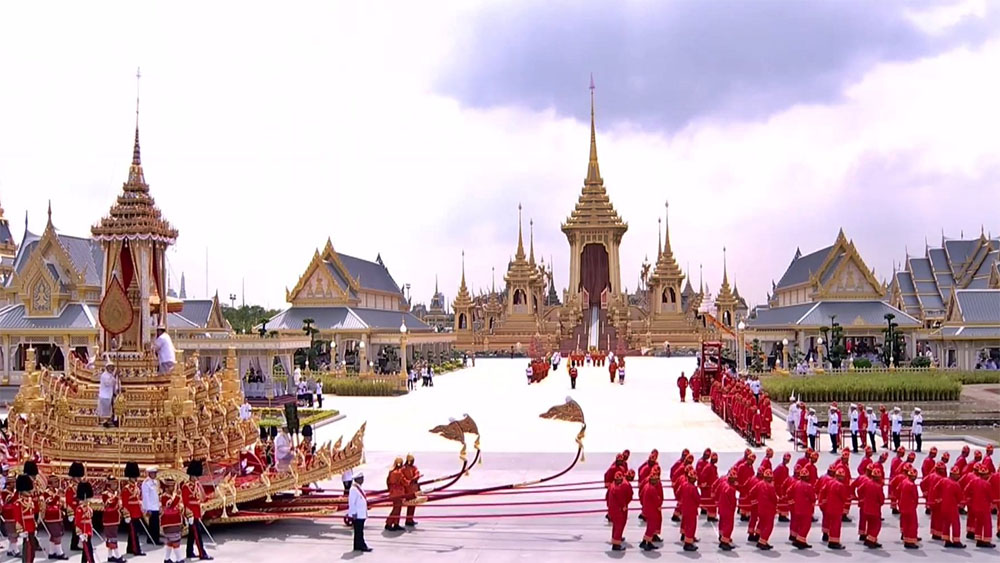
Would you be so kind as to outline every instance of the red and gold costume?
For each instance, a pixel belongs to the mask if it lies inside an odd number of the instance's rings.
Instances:
[[[991,541],[993,536],[992,519],[990,512],[992,504],[992,493],[988,482],[986,468],[979,462],[970,473],[976,473],[968,486],[968,520],[972,520],[972,532],[977,542],[977,547],[992,547]]]
[[[915,482],[917,471],[911,467],[904,480],[900,483],[897,491],[900,516],[900,530],[905,547],[917,547],[919,534],[917,520],[917,509],[919,498],[919,492]]]
[[[208,555],[204,548],[202,537],[202,504],[206,497],[203,487],[197,478],[192,478],[181,485],[181,498],[185,514],[189,522],[189,530],[187,546],[187,555],[190,559],[196,556],[202,559],[207,559]],[[197,547],[198,553],[193,552]]]
[[[717,520],[718,510],[717,501],[714,493],[715,485],[718,480],[718,454],[712,453],[709,462],[702,467],[700,471],[696,469],[698,476],[698,483],[701,495],[701,508],[707,513],[709,522]]]
[[[693,467],[682,478],[682,483],[678,488],[677,502],[680,509],[682,540],[686,551],[693,551],[697,549],[695,545],[700,501],[700,494],[697,488]]]
[[[808,546],[807,540],[811,526],[816,499],[816,494],[814,485],[810,478],[810,472],[804,467],[798,474],[798,479],[794,481],[789,490],[792,503],[791,509],[790,536],[795,546],[801,548]]]
[[[882,509],[885,499],[883,488],[883,476],[880,468],[874,468],[871,473],[870,479],[864,483],[862,488],[859,492],[859,498],[863,498],[862,517],[864,521],[865,539],[866,545],[870,547],[879,547],[878,538],[882,525]]]
[[[403,460],[400,458],[396,458],[393,467],[387,475],[386,484],[392,505],[391,511],[385,522],[385,529],[390,530],[396,530],[401,529],[399,522],[402,509],[403,501],[407,493],[406,486],[406,481],[402,471],[402,466]]]
[[[28,493],[21,492],[13,501],[13,516],[17,534],[22,540],[21,553],[23,562],[30,563],[34,562],[35,552],[36,516],[38,512],[37,500]]]
[[[960,544],[962,535],[960,521],[959,508],[963,498],[963,494],[958,481],[961,475],[960,468],[953,466],[949,478],[943,478],[939,480],[935,488],[933,501],[939,512],[940,532],[948,547],[951,544]]]
[[[727,551],[733,549],[732,534],[734,528],[737,503],[736,495],[737,491],[735,486],[736,478],[734,473],[730,472],[725,479],[718,479],[714,488],[713,495],[717,499],[719,514],[719,533],[720,547]]]
[[[688,380],[686,376],[682,373],[677,380],[677,385],[679,392],[680,401],[684,403],[686,399],[686,395],[688,384]]]
[[[77,535],[84,536],[80,538],[80,546],[82,550],[83,561],[87,563],[95,563],[94,553],[91,539],[93,535],[93,510],[88,502],[79,502],[74,511],[74,522]]]
[[[101,497],[104,509],[103,514],[103,533],[107,549],[112,550],[118,550],[118,527],[120,526],[123,510],[123,505],[120,493],[110,483],[102,493]]]
[[[782,462],[773,472],[773,481],[778,497],[777,511],[779,516],[779,521],[787,522],[791,504],[788,492],[788,487],[790,483],[789,474],[789,463],[792,456],[788,453],[784,453]]]
[[[758,547],[762,549],[770,549],[769,539],[773,530],[777,513],[778,496],[773,483],[773,472],[769,469],[765,469],[762,473],[762,478],[754,487],[752,492],[755,505],[757,518],[755,532]]]
[[[63,515],[64,503],[59,490],[54,487],[50,487],[43,492],[40,499],[42,504],[42,518],[49,535],[49,554],[50,558],[56,558],[55,556],[62,553],[61,543],[64,535]]]
[[[140,527],[143,514],[141,500],[141,490],[138,484],[135,480],[131,479],[124,483],[121,490],[121,503],[124,510],[125,520],[128,525],[127,553],[138,555],[142,553],[141,544],[141,539],[142,531]]]
[[[624,476],[621,472],[617,472],[608,491],[607,501],[608,509],[612,526],[612,543],[613,549],[618,550],[623,549],[622,545],[624,529],[627,523],[628,505],[633,498],[633,488],[628,482],[624,480]]]
[[[9,551],[14,552],[18,542],[18,533],[15,518],[15,507],[17,498],[17,494],[13,491],[14,480],[10,477],[7,482],[8,488],[4,489],[0,494],[0,503],[2,503],[2,509],[0,509],[0,513],[3,519],[4,534],[8,541],[10,547]]]
[[[660,481],[660,470],[658,464],[651,472],[648,479],[640,488],[640,496],[641,512],[646,521],[646,528],[643,538],[644,545],[640,547],[653,550],[652,542],[661,540],[659,536],[662,524],[662,508],[664,497],[663,487]]]
[[[417,494],[420,490],[419,479],[421,475],[418,469],[415,465],[413,455],[408,455],[402,469],[402,472],[405,483],[406,495],[406,499],[409,503],[406,509],[406,517],[405,524],[408,526],[415,526],[416,522],[414,518],[416,506],[414,502],[417,498]]]

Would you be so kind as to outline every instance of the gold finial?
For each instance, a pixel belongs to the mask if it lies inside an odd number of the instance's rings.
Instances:
[[[662,256],[663,251],[662,248],[662,219],[658,218],[658,261],[660,256]]]
[[[463,248],[461,255],[462,257],[462,277],[461,286],[464,287],[466,286],[465,271],[465,253]]]
[[[533,244],[533,219],[529,219],[529,239],[530,243],[529,244],[530,248],[529,255],[529,263],[533,265],[535,262]]]
[[[724,245],[723,249],[724,261],[724,276],[723,285],[728,285],[727,263],[726,256],[726,248]]]
[[[518,246],[516,256],[517,259],[523,259],[524,257],[523,241],[522,230],[522,219],[521,217],[522,207],[520,203],[518,205]]]
[[[593,185],[602,185],[603,181],[600,175],[596,145],[595,108],[595,87],[592,72],[591,75],[590,85],[591,97],[591,128],[590,151],[587,176],[584,184]]]
[[[136,115],[135,138],[133,153],[133,159],[132,164],[135,166],[140,166],[141,164],[139,138],[139,86],[141,75],[140,69],[137,66],[136,78],[137,82],[136,95]]]
[[[48,202],[47,217],[48,215],[48,224],[51,225],[52,223],[52,210],[51,199],[49,199]]]

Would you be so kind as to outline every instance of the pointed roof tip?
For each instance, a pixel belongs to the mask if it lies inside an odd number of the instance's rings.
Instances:
[[[533,264],[535,263],[533,241],[533,219],[529,219],[529,248],[530,246],[529,255],[530,253],[529,259],[529,263]]]
[[[592,185],[599,185],[604,183],[600,175],[596,144],[595,106],[595,88],[592,74],[590,86],[591,94],[591,128],[590,151],[587,174],[585,184]]]
[[[52,208],[51,199],[48,200],[47,219],[48,225],[52,225]]]
[[[524,256],[523,240],[522,219],[522,206],[519,202],[518,207],[518,245],[516,255],[517,258],[523,258]]]

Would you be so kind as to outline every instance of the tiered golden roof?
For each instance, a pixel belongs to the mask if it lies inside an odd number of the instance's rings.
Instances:
[[[658,257],[655,269],[650,278],[652,284],[659,282],[679,281],[684,279],[684,275],[679,267],[673,254],[670,241],[669,220],[669,216],[667,216],[666,227],[665,245],[658,253]]]
[[[465,310],[472,306],[472,299],[467,287],[465,274],[464,251],[462,253],[462,271],[461,284],[452,306],[454,310]]]
[[[523,244],[523,239],[521,219],[522,206],[518,204],[518,221],[519,225],[518,234],[518,242],[516,254],[508,266],[508,270],[504,278],[507,283],[514,281],[538,281],[539,273],[533,262],[533,237],[532,240],[532,261],[530,262],[526,257]]]
[[[735,307],[738,302],[732,291],[728,280],[728,276],[725,255],[725,247],[724,250],[724,276],[721,288],[715,300],[715,305],[717,309],[730,309]]]
[[[590,153],[587,173],[581,195],[574,209],[561,228],[564,233],[577,229],[598,227],[611,229],[620,235],[627,231],[627,223],[623,222],[616,212],[604,187],[603,179],[600,175],[596,144],[596,130],[595,123],[593,89],[591,95],[591,130]]]
[[[122,192],[108,214],[96,225],[90,230],[96,240],[150,239],[162,241],[172,245],[179,233],[162,216],[149,192],[149,187],[145,182],[140,158],[139,131],[137,126],[132,161],[129,170],[128,181],[124,183]]]

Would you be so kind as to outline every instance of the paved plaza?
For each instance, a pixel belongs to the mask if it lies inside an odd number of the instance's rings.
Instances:
[[[331,560],[484,562],[641,560],[646,559],[711,561],[788,559],[793,561],[821,559],[866,562],[898,557],[914,560],[1000,561],[998,552],[974,549],[946,550],[939,544],[927,542],[922,550],[905,550],[899,540],[898,521],[885,509],[884,550],[872,551],[857,542],[856,523],[844,524],[846,551],[832,552],[821,543],[818,523],[811,529],[812,550],[798,551],[787,544],[787,524],[777,523],[772,539],[776,550],[762,553],[746,542],[746,525],[738,522],[734,535],[739,549],[728,553],[717,550],[717,528],[702,518],[699,530],[701,550],[693,553],[682,552],[677,525],[668,521],[673,504],[668,488],[663,535],[667,541],[658,552],[643,552],[637,548],[643,529],[636,520],[639,503],[633,500],[625,553],[610,551],[610,529],[600,511],[604,508],[602,478],[616,451],[631,448],[633,469],[647,456],[650,448],[659,448],[661,464],[668,469],[685,446],[699,453],[705,446],[721,452],[719,466],[723,472],[734,463],[746,445],[704,405],[678,402],[675,381],[681,370],[694,370],[694,358],[629,358],[626,385],[610,384],[604,368],[584,368],[574,392],[564,371],[528,387],[524,374],[525,360],[478,360],[477,367],[437,377],[434,388],[420,389],[408,396],[395,398],[329,397],[328,406],[340,410],[346,418],[319,430],[321,440],[351,435],[361,423],[367,421],[365,470],[368,490],[382,489],[393,457],[413,451],[422,472],[429,477],[454,473],[460,466],[457,445],[428,432],[429,428],[467,412],[476,419],[482,433],[483,461],[449,490],[454,491],[535,480],[559,472],[572,462],[577,424],[540,419],[537,415],[571,395],[582,405],[587,418],[586,459],[548,488],[516,489],[514,494],[467,496],[422,506],[417,512],[418,527],[402,534],[383,531],[386,507],[373,508],[367,525],[368,541],[375,551],[362,555],[351,551],[351,534],[338,517],[320,521],[290,521],[211,528],[219,546],[211,548],[218,560],[293,561],[300,563]],[[792,445],[783,438],[772,441],[778,457]],[[589,511],[583,514],[513,517],[525,514]],[[823,471],[834,458],[824,452],[818,465]],[[926,517],[921,514],[921,535],[930,540]],[[938,448],[958,450],[958,442],[938,442]],[[775,420],[775,436],[782,436],[783,422]],[[322,484],[339,491],[339,482]],[[861,457],[852,456],[852,469]]]

